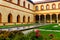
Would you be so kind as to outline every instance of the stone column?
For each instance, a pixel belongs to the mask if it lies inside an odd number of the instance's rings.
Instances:
[[[52,15],[50,15],[50,22],[52,25]]]
[[[56,15],[57,21],[58,24],[58,14]]]
[[[46,15],[44,15],[44,22],[46,25]]]

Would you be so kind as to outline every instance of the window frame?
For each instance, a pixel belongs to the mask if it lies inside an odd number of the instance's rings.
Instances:
[[[36,12],[37,11],[39,10],[37,5],[35,8]]]
[[[23,7],[25,7],[25,1],[23,1]]]
[[[28,4],[28,9],[30,9],[30,4]]]
[[[44,10],[44,6],[42,4],[41,6],[41,10]],[[43,7],[43,8],[42,9],[42,7]]]
[[[51,9],[50,8],[49,4],[47,4],[46,7],[47,10]]]
[[[18,0],[17,4],[20,5],[20,0]]]
[[[56,4],[52,4],[52,9],[57,9],[56,8]],[[55,5],[55,8],[54,7]]]

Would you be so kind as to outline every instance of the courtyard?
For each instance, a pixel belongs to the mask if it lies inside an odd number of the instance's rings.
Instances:
[[[28,29],[28,30],[20,31],[20,30],[15,30],[15,31],[0,31],[1,34],[0,34],[0,39],[3,40],[5,39],[5,40],[33,40],[34,39],[34,40],[60,40],[60,24],[47,24],[47,25],[42,25],[36,28],[33,28],[33,29]],[[36,32],[34,31],[39,30],[39,33],[38,33],[40,36],[39,36],[39,39],[34,36],[36,35]],[[36,24],[23,24],[22,26],[24,25],[24,26],[31,26],[31,25],[36,25]],[[52,35],[52,39],[50,39],[50,35]],[[30,30],[29,32],[28,30]],[[19,37],[18,35],[20,35]],[[4,34],[2,35],[2,34]],[[13,35],[11,36],[11,35]],[[7,37],[5,38],[5,37]],[[18,38],[20,38],[18,39]],[[23,38],[25,38],[23,39]],[[7,26],[6,26],[7,27]],[[9,27],[10,28],[10,27]],[[38,32],[38,31],[37,31]],[[16,35],[15,35],[16,34]],[[3,36],[3,37],[2,37]],[[9,36],[10,36],[10,37]],[[15,37],[14,36],[15,36]],[[33,38],[32,38],[33,37]]]
[[[40,32],[43,36],[45,38],[48,40],[49,40],[49,34],[52,34],[54,36],[54,40],[60,40],[60,25],[58,24],[52,24],[48,25],[42,26],[38,28],[40,31]]]
[[[55,0],[0,0],[0,40],[60,40],[60,1],[58,0],[59,1]]]

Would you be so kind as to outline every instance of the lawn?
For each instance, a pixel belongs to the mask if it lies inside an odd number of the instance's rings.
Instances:
[[[51,24],[47,25],[41,26],[37,29],[41,29],[52,30],[60,30],[60,26],[57,24]]]
[[[60,32],[56,32],[48,31],[42,31],[40,30],[41,35],[42,34],[45,39],[46,37],[46,40],[49,40],[49,34],[53,34],[54,36],[54,40],[60,40]],[[51,30],[60,30],[60,26],[57,24],[48,24],[50,25],[41,26],[37,29],[40,29]],[[54,28],[54,26],[55,26],[55,27]]]
[[[40,32],[44,38],[47,38],[45,39],[49,40],[49,34],[53,34],[54,36],[54,40],[60,40],[60,32],[56,32],[44,31],[40,31]]]
[[[20,24],[18,25],[10,25],[0,26],[0,30],[1,28],[5,29],[3,28],[10,28],[16,27],[20,27],[24,26],[22,27],[27,26],[31,26],[36,24]]]
[[[44,39],[49,40],[51,40],[49,38],[49,34],[53,34],[54,38],[54,40],[60,40],[60,32],[56,32],[48,31],[42,31],[40,30],[40,32]],[[57,24],[49,24],[47,25],[40,26],[39,28],[36,29],[41,29],[50,30],[60,30],[60,26]],[[17,27],[26,26],[37,25],[35,24],[22,24],[18,25],[10,25],[4,26],[0,26],[0,28],[8,28]],[[54,26],[55,26],[55,27],[54,28]],[[56,26],[57,26],[57,27],[56,28]]]

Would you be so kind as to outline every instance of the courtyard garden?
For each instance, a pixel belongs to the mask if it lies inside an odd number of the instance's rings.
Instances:
[[[54,37],[53,40],[60,40],[60,24],[48,24],[50,25],[41,26],[37,29],[39,29],[41,34],[43,34],[41,35],[47,39],[45,40],[49,40],[49,36],[51,33]]]
[[[60,24],[48,24],[48,25],[39,26],[39,28],[32,29],[33,30],[25,34],[23,32],[18,30],[18,31],[0,31],[0,40],[60,40]],[[31,24],[31,25],[34,25],[34,24]],[[28,26],[30,26],[30,24]],[[27,24],[26,24],[27,25]],[[27,30],[26,31],[27,31]]]
[[[24,34],[20,31],[0,31],[0,40],[43,40],[43,38],[40,34],[39,30],[35,31],[34,31],[27,33],[29,34]]]
[[[30,26],[32,26],[36,24],[36,23],[32,24],[20,24],[8,25],[0,26],[0,30],[2,27],[2,29],[6,28],[10,28],[19,27]]]
[[[51,30],[60,30],[60,24],[48,24],[50,25],[45,25],[38,28],[38,29],[42,29]]]

